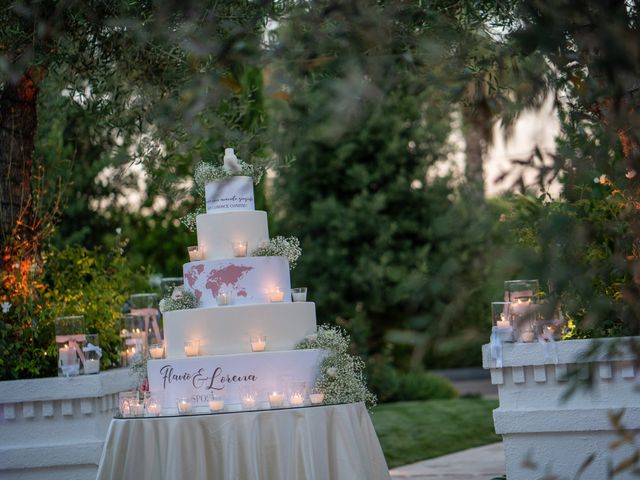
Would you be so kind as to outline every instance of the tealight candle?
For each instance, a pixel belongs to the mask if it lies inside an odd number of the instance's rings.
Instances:
[[[163,358],[164,354],[164,346],[161,344],[154,344],[150,346],[149,351],[150,355],[152,359],[159,359]]]
[[[304,395],[300,393],[296,392],[291,395],[289,399],[289,402],[291,406],[299,406],[303,405],[304,401]]]
[[[197,246],[190,246],[189,245],[188,250],[190,261],[197,261],[202,260],[203,254],[204,252],[200,250],[201,249]]]
[[[284,394],[279,392],[274,391],[268,395],[269,402],[271,407],[274,408],[278,408],[283,406],[284,402]]]
[[[233,252],[234,257],[247,257],[248,242],[244,241],[239,241],[241,242],[233,242],[232,246]]]
[[[271,289],[269,296],[271,302],[274,303],[279,303],[284,301],[284,293],[280,288],[276,288],[272,290]]]
[[[254,352],[261,352],[265,350],[266,346],[266,336],[253,336],[255,337],[251,337],[250,344],[251,342],[251,350]]]
[[[251,409],[255,408],[256,402],[256,398],[252,395],[244,395],[241,399],[241,403],[243,408],[246,409]]]
[[[223,410],[224,408],[224,399],[217,397],[212,398],[214,399],[209,400],[208,404],[211,412],[218,412]]]
[[[184,344],[184,350],[185,354],[187,357],[191,357],[198,356],[199,354],[199,341],[197,340],[191,340],[189,341],[185,341]]]
[[[523,342],[533,342],[535,337],[534,332],[530,330],[526,330],[528,331],[524,331],[520,332],[520,340]]]
[[[319,392],[317,393],[313,393],[309,394],[310,402],[314,405],[322,404],[324,400],[324,393]]]
[[[184,414],[189,413],[192,411],[192,404],[189,400],[188,398],[180,398],[177,404],[178,411],[180,414]]]
[[[129,404],[130,414],[133,416],[142,416],[144,413],[144,404],[141,402],[134,402]]]
[[[218,306],[222,306],[229,305],[230,301],[230,294],[226,292],[219,292],[217,296],[216,297],[217,304]]]
[[[128,416],[131,414],[130,407],[130,401],[126,399],[121,401],[120,407],[120,411],[122,416]]]
[[[147,407],[147,413],[151,416],[156,416],[160,415],[161,411],[161,406],[157,403],[150,403]]]

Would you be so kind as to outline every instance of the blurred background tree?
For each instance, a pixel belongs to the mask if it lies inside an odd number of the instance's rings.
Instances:
[[[375,366],[392,364],[403,370],[478,364],[489,329],[489,301],[501,299],[502,281],[519,277],[540,278],[554,304],[561,299],[567,315],[579,325],[572,335],[638,334],[638,239],[637,203],[639,42],[637,2],[538,0],[534,2],[354,1],[272,2],[113,2],[7,2],[1,13],[0,49],[2,148],[0,167],[23,176],[22,180],[2,176],[3,257],[6,268],[31,269],[7,260],[6,248],[42,231],[42,241],[22,243],[27,252],[36,245],[117,245],[117,228],[131,241],[124,252],[134,269],[178,276],[194,237],[177,220],[203,203],[190,180],[195,163],[220,159],[224,146],[233,146],[245,160],[278,165],[259,188],[257,208],[270,210],[270,233],[299,235],[304,252],[292,280],[310,287],[310,298],[317,303],[319,320],[346,325],[358,350]],[[498,125],[507,136],[521,113],[552,99],[561,122],[561,134],[552,157],[535,147],[530,156],[514,159],[513,170],[526,166],[537,174],[534,183],[519,174],[507,195],[485,197],[487,152]],[[15,124],[11,102],[24,92],[31,94],[28,116]],[[28,205],[24,223],[17,222],[16,197]],[[562,195],[554,199],[547,194],[552,181],[562,183]],[[3,148],[20,140],[22,149]],[[463,166],[456,162],[458,152],[467,159]]]

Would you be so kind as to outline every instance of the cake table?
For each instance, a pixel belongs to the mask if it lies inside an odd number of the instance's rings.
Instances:
[[[389,479],[388,468],[368,413],[363,403],[299,408],[239,412],[173,417],[113,419],[109,428],[100,463],[97,479],[200,479],[319,480]]]

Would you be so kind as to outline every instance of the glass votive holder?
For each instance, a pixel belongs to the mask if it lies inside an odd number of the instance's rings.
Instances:
[[[184,342],[184,351],[186,356],[188,357],[192,357],[199,356],[200,341],[198,340],[189,340]]]
[[[257,400],[257,392],[250,389],[244,389],[241,393],[240,399],[241,401],[241,405],[244,410],[252,410],[256,408]]]
[[[320,405],[324,403],[325,394],[317,388],[313,388],[309,394],[309,399],[311,404],[314,405]]]
[[[99,334],[87,334],[84,346],[82,348],[84,360],[84,365],[83,374],[97,374],[100,370],[100,359],[102,355],[102,351],[99,345]]]
[[[118,393],[118,404],[120,415],[124,417],[128,417],[132,416],[131,405],[138,402],[138,393],[135,391],[127,391]]]
[[[284,292],[278,287],[275,288],[269,291],[269,299],[271,303],[279,303],[284,301]]]
[[[75,376],[79,375],[81,366],[80,359],[84,357],[82,350],[83,344],[86,339],[84,321],[83,315],[76,315],[74,316],[64,316],[55,318],[55,339],[57,347],[58,357],[58,375],[66,377]]]
[[[160,415],[161,413],[161,406],[159,402],[154,398],[153,398],[147,403],[146,408],[146,415],[152,417],[156,417]]]
[[[246,241],[238,241],[232,243],[232,248],[234,257],[245,257],[247,256],[248,246],[248,242]]]
[[[290,386],[289,393],[289,405],[292,407],[296,407],[303,406],[305,401],[306,393],[306,382],[292,382]]]
[[[224,410],[225,402],[223,396],[215,393],[211,392],[209,396],[208,404],[210,412],[220,412]]]
[[[304,302],[306,301],[307,293],[307,288],[305,287],[301,287],[297,288],[292,288],[291,291],[292,298],[293,302]]]
[[[226,291],[225,291],[220,290],[216,296],[216,301],[218,306],[225,306],[230,304],[231,302],[231,293]]]
[[[192,412],[193,405],[189,397],[182,397],[177,399],[177,409],[179,414],[188,414]]]
[[[250,338],[251,350],[253,352],[260,352],[265,351],[266,347],[266,343],[267,337],[263,335],[259,335],[257,336],[251,336]]]
[[[137,399],[132,401],[131,402],[129,407],[130,409],[130,416],[136,417],[140,417],[144,416],[144,412],[145,410],[143,401]]]
[[[491,302],[492,314],[492,331],[498,335],[503,342],[509,342],[513,341],[513,331],[511,309],[511,302]]]
[[[162,359],[164,356],[164,344],[162,343],[157,343],[149,346],[149,352],[151,359]]]
[[[271,408],[280,408],[284,406],[285,395],[283,391],[276,390],[271,391],[268,395],[268,400]]]
[[[198,247],[200,246],[190,246],[188,247],[188,251],[189,257],[191,262],[198,261],[202,260],[204,252]]]

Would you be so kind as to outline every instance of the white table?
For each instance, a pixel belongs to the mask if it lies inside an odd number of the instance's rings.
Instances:
[[[366,480],[389,479],[388,469],[368,412],[362,403],[341,405],[186,416],[112,420],[102,454],[97,479],[148,479],[277,480]]]

